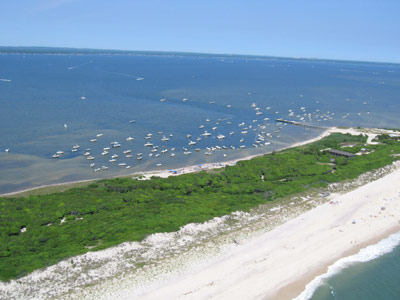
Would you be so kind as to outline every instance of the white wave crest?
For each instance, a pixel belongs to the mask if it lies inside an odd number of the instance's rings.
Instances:
[[[337,274],[344,269],[356,263],[361,263],[370,261],[390,252],[396,247],[400,245],[400,231],[382,240],[376,244],[368,246],[362,249],[356,254],[343,258],[337,261],[329,267],[327,272],[314,278],[311,282],[307,284],[305,289],[300,295],[292,300],[307,300],[311,298],[318,287],[323,284],[325,279],[329,278]]]

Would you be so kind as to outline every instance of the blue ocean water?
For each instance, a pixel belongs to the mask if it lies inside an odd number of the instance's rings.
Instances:
[[[295,119],[303,118],[309,123],[325,126],[335,125],[400,127],[398,98],[400,87],[400,65],[260,58],[160,55],[91,55],[2,54],[0,60],[0,194],[51,183],[113,176],[154,169],[160,164],[165,168],[173,168],[187,165],[228,160],[277,149],[319,134],[320,130],[312,130],[291,126],[276,127],[274,120],[279,117]],[[253,147],[259,133],[270,134],[263,142],[271,143],[263,147]],[[104,147],[110,147],[110,142],[118,142],[122,147],[109,150],[109,155],[101,155]],[[95,160],[90,162],[83,156],[85,149],[89,149]],[[152,147],[143,147],[147,141],[160,147],[157,152],[151,152]],[[120,155],[115,164],[109,162],[111,154]],[[123,152],[132,149],[132,158],[126,158]],[[51,157],[58,151],[64,152],[58,160]],[[168,150],[167,154],[154,157],[163,148]],[[200,135],[206,130],[213,134],[208,138]],[[71,152],[73,145],[80,145],[79,151]],[[215,146],[230,148],[223,151],[216,151]],[[138,153],[143,153],[141,162],[135,159]],[[190,140],[197,142],[195,146],[187,145]],[[167,142],[160,141],[163,136],[171,139]],[[135,141],[127,142],[126,137],[133,137]],[[205,155],[207,146],[210,150],[211,155]],[[149,133],[153,135],[151,139],[144,140]],[[225,139],[218,139],[217,135],[224,135]],[[195,152],[194,148],[202,148],[201,152]],[[108,170],[97,170],[104,165]],[[241,144],[247,147],[239,152]],[[189,156],[183,152],[193,152]],[[121,167],[117,163],[127,163]]]

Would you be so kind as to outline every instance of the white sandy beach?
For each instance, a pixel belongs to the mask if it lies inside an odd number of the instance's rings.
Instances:
[[[317,275],[325,272],[327,266],[342,257],[357,252],[360,248],[377,241],[400,229],[400,170],[397,171],[348,193],[333,197],[330,202],[320,206],[256,238],[219,258],[216,262],[195,273],[168,282],[154,290],[148,292],[142,299],[291,299],[299,294],[308,282]]]

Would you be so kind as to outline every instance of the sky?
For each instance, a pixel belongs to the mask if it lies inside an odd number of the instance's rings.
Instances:
[[[0,46],[39,46],[156,51],[169,51],[259,55],[392,62],[400,63],[400,0],[265,0],[261,1],[245,0],[62,0],[0,0]]]

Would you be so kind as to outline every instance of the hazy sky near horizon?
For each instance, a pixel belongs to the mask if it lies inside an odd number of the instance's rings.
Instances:
[[[111,1],[101,0],[2,0],[0,4],[0,46],[45,46],[137,50],[172,51],[265,55],[295,57],[307,57],[373,61],[400,62],[400,0],[291,0],[238,1],[230,0],[115,0]]]

